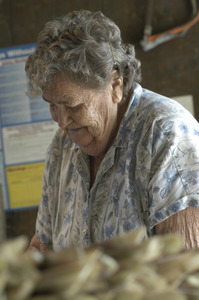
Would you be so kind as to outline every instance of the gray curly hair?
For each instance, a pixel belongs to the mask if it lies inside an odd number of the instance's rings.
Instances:
[[[112,72],[114,69],[118,71],[118,77],[122,76],[124,81],[124,96],[127,96],[130,91],[133,91],[135,83],[141,81],[140,62],[135,57],[134,45],[126,44],[122,42],[120,30],[116,24],[108,18],[104,16],[102,12],[92,12],[85,10],[71,12],[64,16],[48,22],[38,36],[38,42],[36,51],[28,57],[25,68],[28,79],[28,94],[31,96],[41,95],[43,89],[51,83],[56,74],[61,73],[67,74],[67,76],[81,85],[93,88],[100,88],[106,85],[110,81]]]

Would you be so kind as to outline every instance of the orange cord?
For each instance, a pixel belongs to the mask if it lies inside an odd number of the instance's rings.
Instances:
[[[164,32],[157,34],[156,34],[149,36],[147,40],[151,42],[163,35],[170,34],[178,34],[190,28],[194,25],[199,21],[199,10],[197,14],[191,21],[190,21],[181,26],[176,27],[170,30],[168,30]]]

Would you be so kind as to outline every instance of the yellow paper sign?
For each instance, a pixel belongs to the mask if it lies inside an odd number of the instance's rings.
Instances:
[[[44,166],[44,162],[38,162],[40,163],[27,164],[19,165],[6,168],[7,181],[10,203],[10,208],[16,208],[25,207],[36,206],[40,203],[42,187],[42,177]]]

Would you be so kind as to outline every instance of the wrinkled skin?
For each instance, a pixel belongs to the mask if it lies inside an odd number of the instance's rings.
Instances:
[[[114,71],[112,79],[108,85],[100,90],[90,88],[86,89],[73,82],[63,75],[58,75],[49,87],[43,90],[43,99],[50,103],[50,110],[52,117],[58,124],[70,137],[74,143],[78,144],[82,151],[87,154],[94,157],[103,157],[115,138],[123,115],[123,107],[126,107],[128,103],[122,103],[122,96],[123,82],[122,78],[117,78]]]

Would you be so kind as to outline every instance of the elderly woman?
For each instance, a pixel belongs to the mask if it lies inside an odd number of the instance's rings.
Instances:
[[[141,87],[138,83],[140,79],[140,62],[135,58],[134,47],[123,43],[121,38],[120,31],[116,24],[99,12],[80,10],[48,22],[38,38],[38,45],[35,53],[27,59],[26,72],[29,79],[29,91],[31,95],[42,94],[44,100],[49,104],[52,117],[60,126],[48,150],[43,177],[42,197],[36,222],[36,231],[29,248],[44,251],[50,248],[56,251],[72,246],[84,247],[140,227],[146,227],[146,236],[168,233],[180,233],[186,248],[198,247],[199,243],[199,125],[189,112],[174,101]]]

